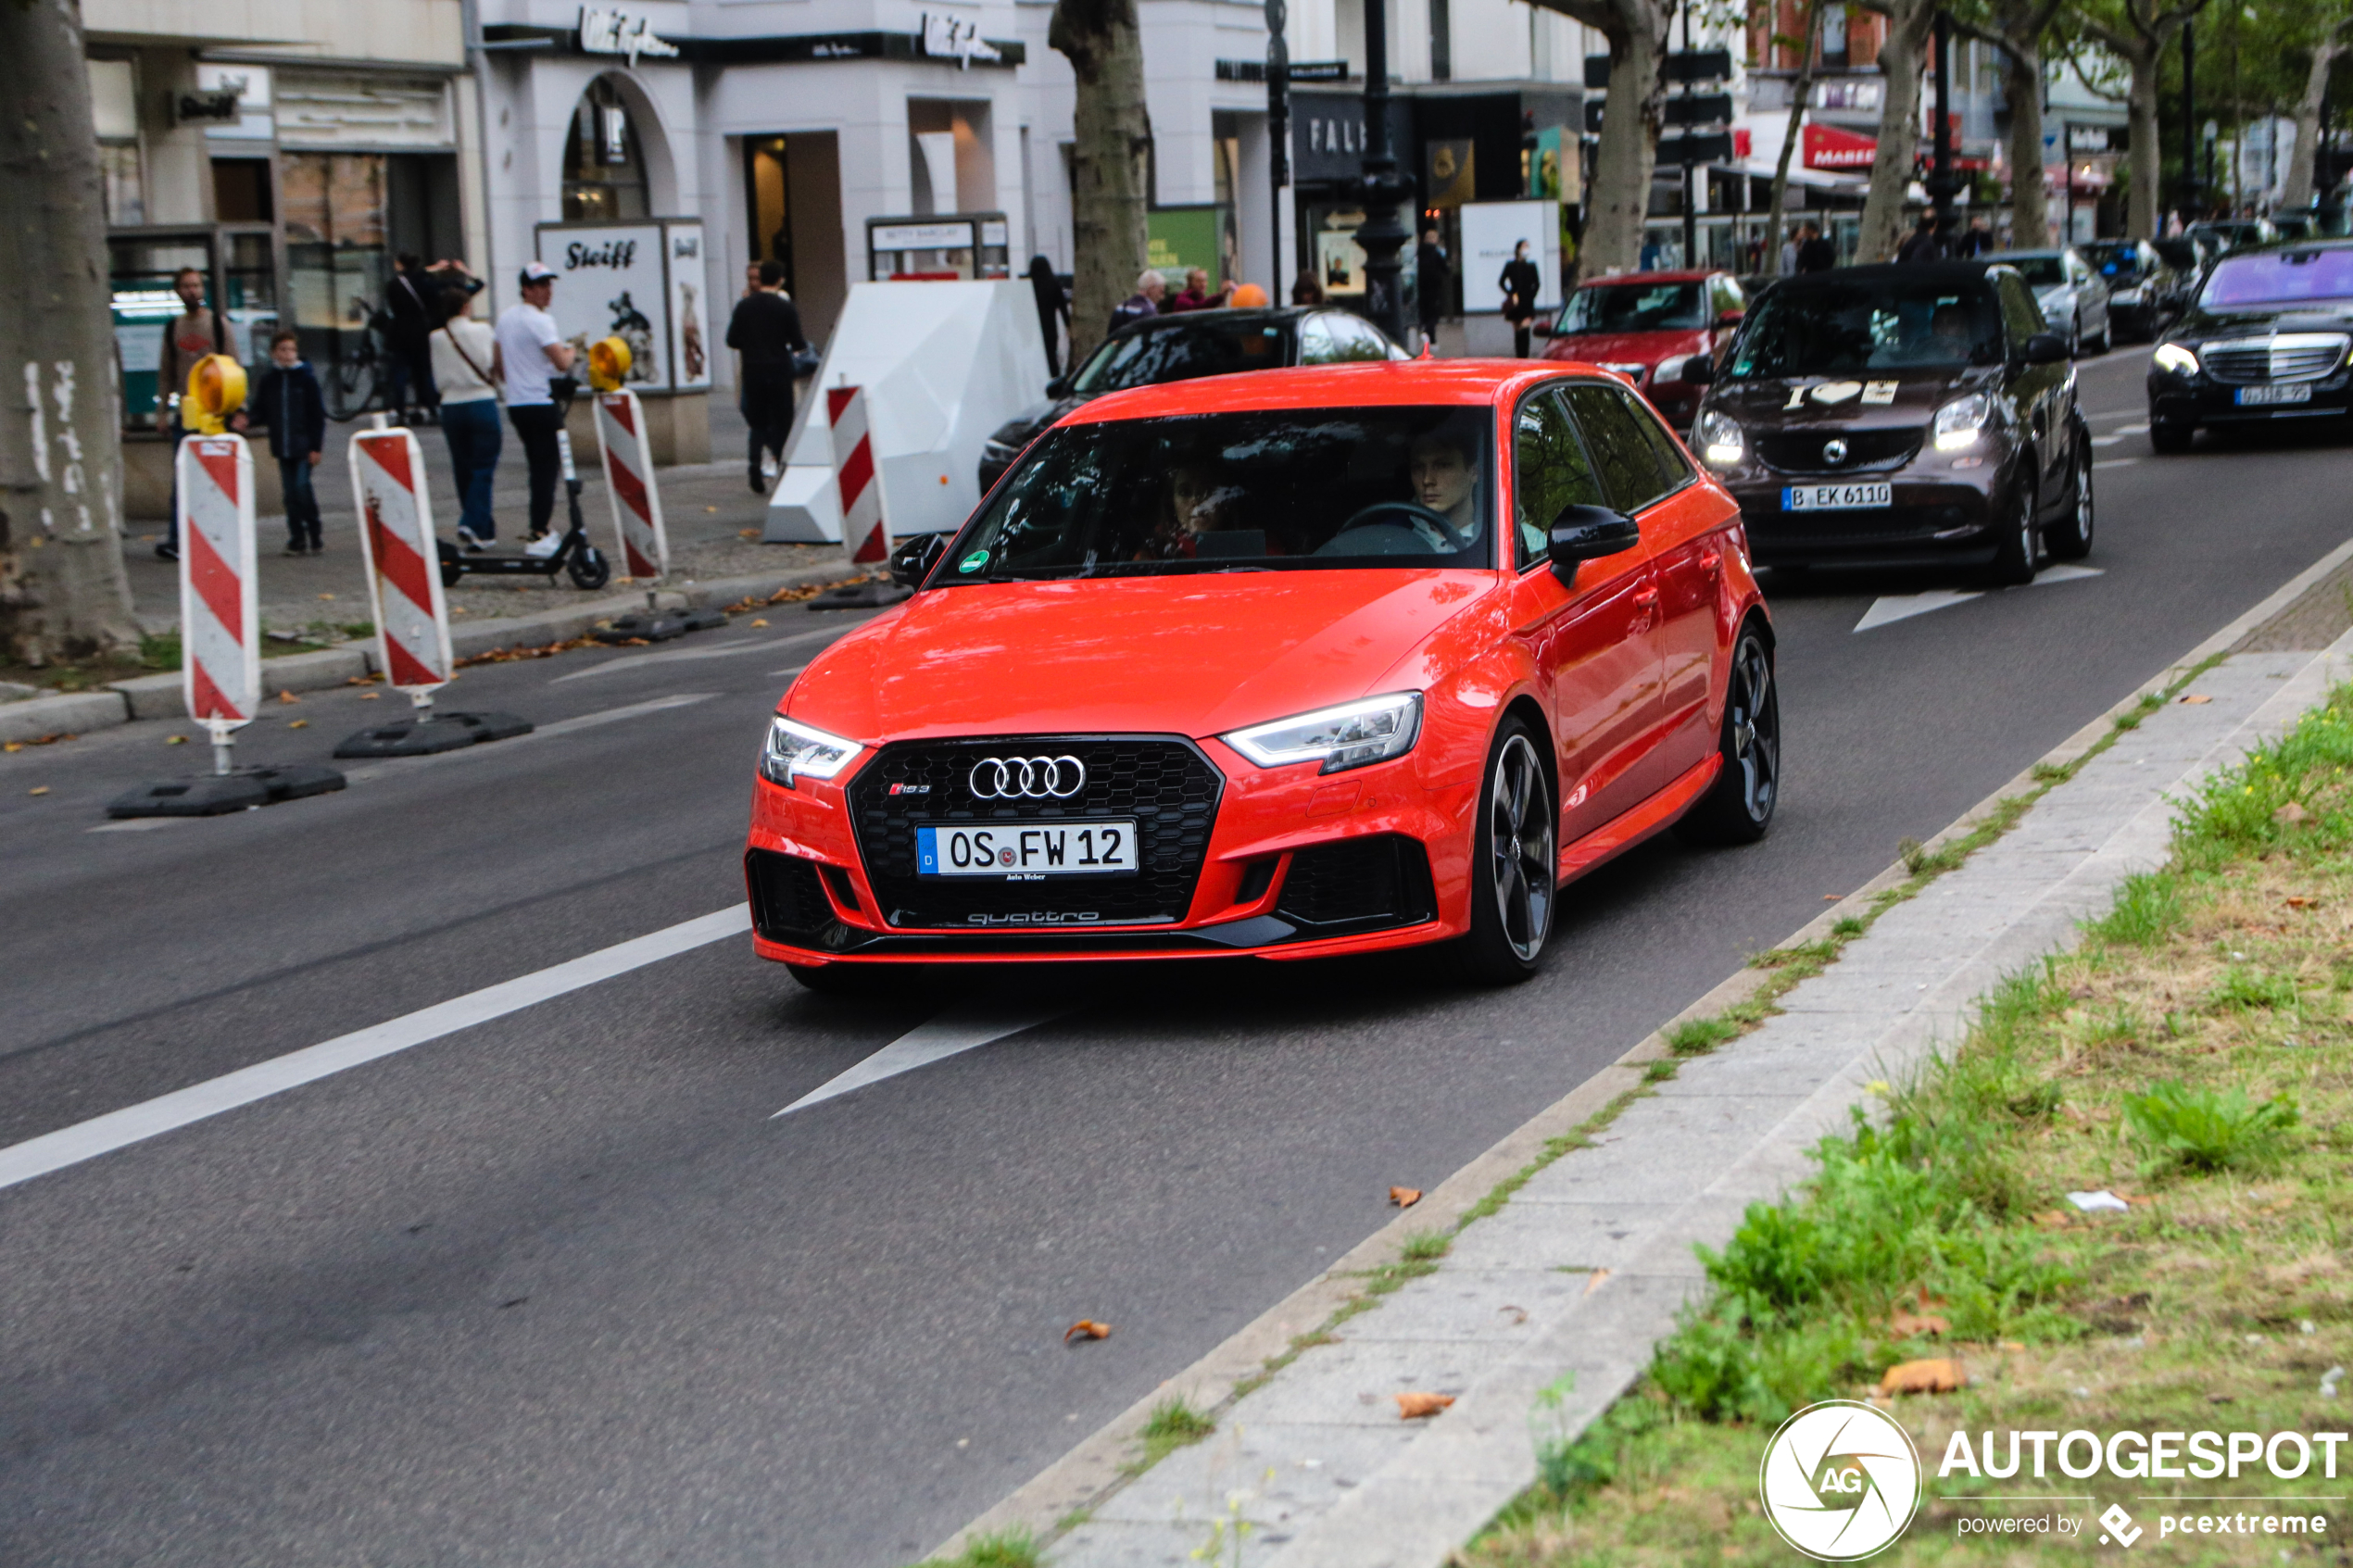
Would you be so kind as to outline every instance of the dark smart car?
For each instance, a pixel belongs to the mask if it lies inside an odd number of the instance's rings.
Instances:
[[[2347,362],[2353,354],[2353,240],[2232,252],[2216,261],[2189,310],[2166,332],[2153,352],[2147,381],[2151,443],[2160,454],[2187,452],[2198,427],[2229,427],[2315,418],[2342,419],[2353,406],[2353,380]]]
[[[1740,501],[1755,562],[1762,566],[1944,564],[1989,568],[1997,583],[2031,582],[2044,549],[2057,559],[2081,559],[2091,548],[2094,522],[2091,451],[2064,340],[2048,332],[2033,294],[2015,269],[1981,261],[1858,268],[1788,279],[1752,308],[1697,416],[1692,444]]]

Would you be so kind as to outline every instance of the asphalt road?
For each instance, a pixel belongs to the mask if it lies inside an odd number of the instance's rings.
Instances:
[[[1395,962],[975,974],[862,1002],[814,997],[729,938],[0,1193],[0,1563],[887,1564],[913,1557],[1386,1222],[1390,1185],[1431,1185],[1869,875],[2346,537],[2353,450],[2306,437],[2158,459],[2130,433],[2103,447],[2096,575],[1990,595],[1856,633],[1875,597],[1939,588],[1932,579],[1826,574],[1775,584],[1788,764],[1780,822],[1762,847],[1705,854],[1655,843],[1573,887],[1547,972],[1502,994],[1448,989]],[[784,681],[841,621],[792,608],[676,646],[470,670],[443,705],[511,709],[544,733],[435,761],[374,766],[340,795],[209,822],[96,832],[111,794],[203,760],[154,722],[0,759],[0,1145],[14,1143],[721,909],[741,898],[736,859],[761,720]],[[1026,1032],[783,1117],[772,1113],[926,1021],[987,1006],[1062,1016]],[[311,759],[399,700],[338,691],[272,710],[239,745],[248,759]],[[2141,351],[2083,367],[2096,432],[2139,423]],[[1111,1339],[1064,1349],[1061,1331],[1080,1316],[1115,1324]]]

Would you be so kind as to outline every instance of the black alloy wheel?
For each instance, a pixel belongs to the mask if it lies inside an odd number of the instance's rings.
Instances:
[[[2045,532],[2045,543],[2053,560],[2072,561],[2083,559],[2092,550],[2095,528],[2095,502],[2092,458],[2088,444],[2080,433],[2070,478],[2068,510]]]
[[[1753,621],[1743,627],[1732,651],[1719,747],[1722,765],[1716,783],[1676,825],[1677,836],[1689,845],[1729,846],[1758,842],[1768,833],[1777,805],[1780,754],[1778,693],[1773,657],[1763,633]]]
[[[1474,870],[1470,932],[1457,943],[1457,967],[1466,978],[1486,985],[1517,984],[1535,974],[1549,935],[1557,889],[1556,818],[1551,784],[1541,759],[1537,736],[1524,721],[1514,717],[1504,723],[1491,752],[1473,834]]]
[[[2031,477],[2020,477],[2011,498],[2011,513],[2002,526],[2003,532],[1990,571],[1991,582],[1999,587],[2030,584],[2037,575],[2039,532],[2036,521],[2037,505],[2036,493]]]
[[[2083,340],[2080,312],[2071,319],[2068,345],[2068,356],[2070,361],[2083,358]]]

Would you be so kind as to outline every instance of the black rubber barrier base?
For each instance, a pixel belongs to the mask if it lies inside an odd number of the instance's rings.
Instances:
[[[419,757],[447,752],[481,743],[510,738],[531,733],[535,725],[511,714],[494,712],[455,712],[436,714],[425,720],[406,720],[360,731],[340,743],[333,754],[337,759],[372,759]]]
[[[227,813],[343,790],[346,785],[343,774],[316,763],[283,766],[241,768],[227,775],[201,775],[143,785],[113,800],[107,809],[109,818],[197,817]]]
[[[637,641],[652,643],[670,640],[692,632],[724,627],[728,621],[724,612],[715,609],[633,612],[618,618],[608,627],[598,628],[588,634],[596,641],[608,644],[625,644]]]
[[[815,610],[879,608],[898,603],[911,596],[911,591],[887,582],[865,582],[833,589],[808,601],[807,608]]]

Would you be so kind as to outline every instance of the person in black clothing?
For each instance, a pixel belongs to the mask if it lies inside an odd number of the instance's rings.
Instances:
[[[1939,232],[1936,215],[1931,211],[1923,211],[1918,219],[1914,232],[1899,246],[1895,258],[1898,263],[1937,262],[1949,258],[1945,239]]]
[[[296,556],[323,550],[322,521],[310,470],[321,462],[326,421],[321,389],[310,367],[301,359],[296,333],[291,329],[280,329],[271,342],[271,367],[259,378],[252,410],[267,423],[270,452],[278,462],[289,531],[285,555]]]
[[[1445,251],[1440,242],[1439,231],[1434,227],[1425,229],[1416,254],[1416,290],[1419,321],[1425,343],[1434,342],[1439,322],[1451,300],[1451,271]]]
[[[725,343],[741,355],[740,407],[749,427],[749,483],[754,494],[766,494],[762,453],[774,451],[780,465],[794,410],[796,354],[808,348],[795,304],[781,293],[784,273],[782,264],[773,259],[760,263],[760,287],[737,303],[731,318]]]
[[[1514,328],[1515,358],[1529,358],[1532,326],[1541,282],[1538,268],[1528,258],[1528,241],[1516,242],[1512,259],[1504,265],[1497,282],[1504,295],[1503,314]]]
[[[386,287],[385,310],[390,321],[384,334],[391,356],[386,404],[396,422],[408,423],[411,408],[429,412],[437,402],[430,362],[430,334],[439,323],[438,311],[428,305],[428,295],[438,293],[419,255],[405,252],[396,257],[395,273]]]
[[[1071,317],[1069,301],[1050,259],[1042,255],[1034,256],[1026,272],[1032,286],[1051,376],[1058,377],[1062,374],[1057,329],[1058,320],[1062,334],[1066,337]]]
[[[1822,233],[1818,225],[1809,220],[1801,227],[1801,236],[1794,260],[1796,272],[1803,274],[1832,270],[1837,265],[1836,248]]]

